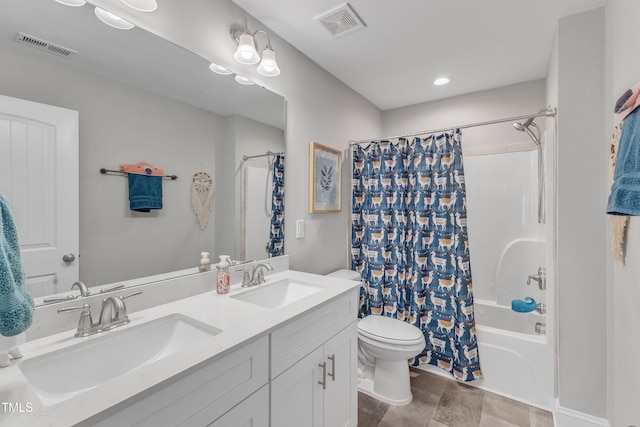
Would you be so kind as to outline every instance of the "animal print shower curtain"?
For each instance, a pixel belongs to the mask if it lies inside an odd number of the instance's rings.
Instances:
[[[352,269],[360,272],[368,289],[362,288],[360,298],[360,316],[379,315],[394,317],[412,324],[421,329],[425,335],[426,347],[414,360],[414,366],[422,363],[434,365],[447,370],[458,380],[469,381],[482,377],[476,340],[471,275],[467,231],[467,219],[460,129],[448,133],[410,140],[401,137],[397,142],[375,141],[365,147],[353,146],[352,217],[352,236],[351,255]]]
[[[272,205],[272,212],[270,228],[269,247],[269,257],[284,255],[284,166],[284,155],[279,154],[274,157],[273,164]]]

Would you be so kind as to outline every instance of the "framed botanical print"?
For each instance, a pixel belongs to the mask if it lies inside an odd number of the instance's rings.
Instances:
[[[342,151],[314,142],[310,142],[310,179],[309,202],[309,212],[313,213],[324,212],[341,212],[341,181]]]

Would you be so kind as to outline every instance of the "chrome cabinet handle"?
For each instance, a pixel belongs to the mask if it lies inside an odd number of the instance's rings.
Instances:
[[[331,373],[328,373],[328,376],[332,378],[332,382],[336,380],[335,375],[335,354],[332,354],[332,355],[327,358],[331,361]]]
[[[323,369],[322,380],[323,381],[318,381],[318,385],[319,384],[323,386],[323,390],[326,390],[326,373],[327,375],[326,368],[326,362],[322,362],[324,363],[317,365]]]

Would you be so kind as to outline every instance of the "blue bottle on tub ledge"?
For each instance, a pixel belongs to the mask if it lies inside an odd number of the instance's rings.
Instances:
[[[512,310],[518,312],[522,312],[524,313],[534,311],[536,308],[536,303],[534,299],[530,297],[525,297],[524,300],[513,300],[511,306]]]

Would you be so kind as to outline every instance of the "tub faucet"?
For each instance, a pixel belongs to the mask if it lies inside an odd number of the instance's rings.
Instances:
[[[530,285],[532,280],[533,280],[537,282],[540,290],[545,290],[546,288],[546,269],[543,267],[539,267],[538,270],[537,274],[531,275],[528,276],[527,285]]]

